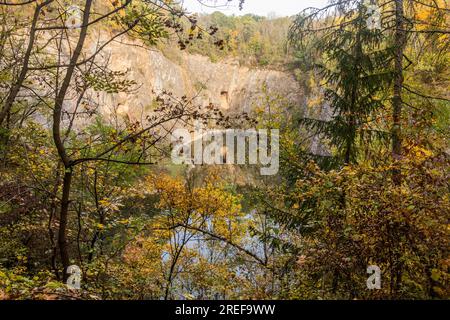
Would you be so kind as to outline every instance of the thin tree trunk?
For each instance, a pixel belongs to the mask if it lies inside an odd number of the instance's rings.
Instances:
[[[394,161],[400,160],[402,155],[401,119],[402,113],[402,91],[404,79],[403,74],[403,65],[404,53],[407,40],[405,28],[404,9],[403,0],[395,0],[396,27],[395,36],[395,68],[394,91],[392,100],[393,108],[392,146],[392,154]],[[401,184],[401,175],[400,170],[395,169],[393,173],[393,180],[396,185]]]
[[[72,176],[72,172],[71,168],[66,169],[63,182],[63,190],[61,204],[61,211],[59,224],[58,243],[60,251],[61,260],[63,267],[63,280],[66,281],[68,276],[66,271],[70,264],[70,260],[68,248],[67,237],[67,232],[68,210],[70,202],[69,195],[70,197],[70,192]]]
[[[13,85],[11,89],[3,107],[0,112],[0,128],[9,113],[16,98],[24,81],[25,81],[29,66],[29,62],[34,45],[36,36],[36,27],[42,8],[54,1],[52,0],[48,0],[37,5],[35,9],[34,15],[31,23],[30,34],[28,43],[26,51],[24,56],[22,68],[19,75],[17,81]]]
[[[52,255],[50,260],[52,269],[55,275],[57,280],[60,280],[59,269],[58,271],[56,260],[57,255],[58,247],[55,242],[53,227],[53,220],[58,208],[57,200],[56,199],[60,182],[60,172],[58,167],[57,170],[57,174],[55,180],[55,184],[53,188],[52,195],[53,199],[51,201],[50,207],[50,211],[48,223],[48,235],[52,248]]]
[[[92,0],[87,0],[84,8],[83,21],[83,25],[81,29],[79,38],[68,67],[63,82],[55,100],[55,105],[53,115],[53,139],[59,155],[64,165],[65,171],[63,187],[63,192],[61,204],[59,234],[58,242],[60,249],[61,260],[63,267],[63,277],[64,281],[67,280],[66,270],[70,263],[70,259],[67,241],[67,228],[70,191],[71,185],[73,164],[68,155],[61,137],[61,120],[63,103],[71,81],[78,59],[81,54],[84,43],[86,38]]]

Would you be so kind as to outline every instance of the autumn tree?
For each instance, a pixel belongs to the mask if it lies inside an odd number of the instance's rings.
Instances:
[[[62,278],[67,279],[66,270],[72,260],[67,228],[70,224],[74,176],[80,173],[77,169],[88,163],[93,164],[103,162],[139,166],[154,164],[162,154],[155,146],[164,142],[175,122],[195,118],[202,119],[208,116],[202,109],[194,105],[191,99],[174,97],[167,93],[161,93],[150,115],[135,123],[119,123],[113,132],[103,132],[98,141],[83,133],[80,122],[99,116],[99,106],[92,97],[99,92],[110,94],[130,91],[135,83],[122,72],[114,71],[108,68],[104,50],[109,44],[125,36],[137,38],[149,44],[153,44],[162,38],[171,36],[179,38],[179,44],[185,46],[191,41],[178,21],[185,19],[191,24],[193,32],[202,32],[195,18],[169,1],[119,1],[97,5],[90,1],[83,1],[75,16],[62,4],[50,0],[42,2],[36,1],[1,3],[2,9],[20,16],[16,10],[21,9],[25,13],[23,18],[28,19],[27,13],[33,12],[32,24],[27,26],[29,37],[25,37],[26,50],[16,63],[17,72],[8,88],[0,112],[0,122],[3,131],[17,123],[21,125],[31,120],[35,112],[49,120],[54,146],[59,158],[56,170],[61,170],[56,184],[54,197],[58,199],[58,228],[57,245],[62,266]],[[89,52],[88,47],[90,31],[100,28],[107,23],[115,24],[116,30],[108,39],[99,39],[93,52]],[[17,95],[25,91],[36,106],[31,110],[24,110],[25,117],[16,117],[13,108],[17,103]],[[18,141],[21,137],[13,137],[13,141],[2,141],[2,151],[6,160],[8,147]],[[16,40],[16,36],[4,29],[9,39]],[[5,119],[9,125],[4,127]]]

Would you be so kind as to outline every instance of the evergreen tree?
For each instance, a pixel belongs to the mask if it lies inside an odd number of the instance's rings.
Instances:
[[[295,22],[290,34],[291,41],[298,46],[306,42],[308,37],[316,37],[320,39],[314,42],[312,50],[316,51],[323,61],[315,64],[324,84],[323,89],[324,97],[332,112],[331,120],[316,119],[307,117],[301,119],[300,123],[320,136],[328,139],[332,147],[336,147],[337,153],[332,157],[319,157],[324,166],[355,163],[365,146],[375,139],[385,138],[386,134],[374,125],[376,116],[385,105],[386,97],[384,90],[392,78],[392,48],[385,45],[385,39],[380,29],[371,27],[370,21],[373,14],[362,1],[355,1],[348,5],[343,5],[337,8],[337,13],[343,21],[337,26],[318,28],[312,32],[309,26],[317,16],[316,15],[300,16]]]

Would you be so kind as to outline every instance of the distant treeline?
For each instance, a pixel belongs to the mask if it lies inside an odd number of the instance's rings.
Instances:
[[[281,66],[289,60],[286,48],[286,41],[289,28],[292,22],[292,18],[286,17],[279,18],[273,17],[264,17],[251,14],[240,16],[228,16],[220,12],[215,12],[211,14],[199,16],[199,25],[209,28],[218,28],[213,37],[208,36],[193,42],[187,49],[191,53],[197,53],[209,55],[213,61],[226,57],[235,57],[243,64],[254,66]]]

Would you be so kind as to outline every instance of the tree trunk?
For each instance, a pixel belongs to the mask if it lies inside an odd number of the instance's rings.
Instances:
[[[29,39],[26,51],[23,59],[22,68],[19,75],[17,80],[11,88],[8,96],[3,107],[0,112],[0,127],[1,127],[5,119],[10,111],[13,104],[20,90],[28,72],[29,62],[34,45],[36,34],[36,27],[39,17],[39,15],[43,7],[47,6],[50,3],[54,0],[48,0],[36,6],[33,18],[31,24]]]
[[[402,91],[404,79],[403,74],[403,65],[404,53],[407,40],[405,28],[404,9],[403,0],[395,0],[396,27],[395,36],[395,68],[394,91],[392,100],[393,110],[392,144],[392,152],[393,160],[396,161],[400,160],[402,155],[401,119],[402,113]],[[393,180],[396,185],[401,184],[401,174],[399,169],[395,169],[393,173]]]
[[[63,191],[62,195],[60,217],[59,226],[58,243],[60,251],[61,260],[63,267],[63,280],[66,281],[68,277],[67,269],[70,264],[70,260],[69,256],[67,238],[67,230],[68,212],[70,201],[70,192],[72,176],[72,168],[66,168],[63,183]]]
[[[55,105],[53,113],[53,139],[58,152],[58,154],[64,165],[65,171],[63,186],[63,192],[61,204],[60,219],[58,243],[60,247],[61,260],[63,267],[63,279],[66,280],[68,276],[66,273],[67,268],[70,263],[70,258],[68,250],[67,237],[67,231],[66,231],[68,219],[69,200],[72,176],[73,163],[67,154],[65,146],[61,138],[61,120],[63,104],[79,57],[81,54],[84,43],[87,33],[89,19],[92,0],[87,0],[84,8],[83,23],[78,41],[70,61],[67,71],[60,89],[55,100]]]

